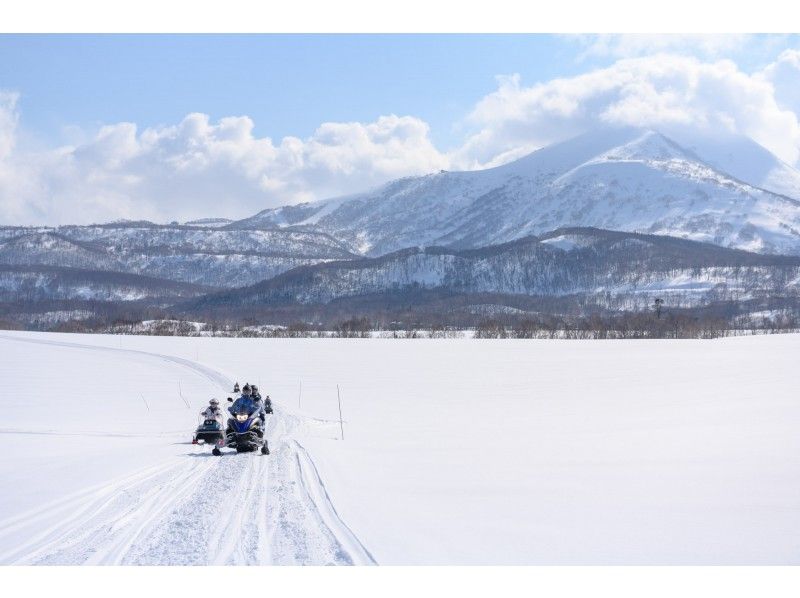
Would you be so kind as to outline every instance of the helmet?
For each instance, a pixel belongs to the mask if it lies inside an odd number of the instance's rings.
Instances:
[[[249,396],[251,393],[251,388],[249,384],[245,384],[243,388],[242,389],[242,394],[246,396]]]
[[[219,403],[218,399],[214,398],[212,398],[209,403],[213,406],[218,406],[219,404]]]
[[[251,387],[251,391],[254,393],[256,393],[258,391],[258,387],[256,385],[252,385]]]

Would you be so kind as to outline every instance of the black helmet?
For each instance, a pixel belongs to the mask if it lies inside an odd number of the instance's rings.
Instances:
[[[242,394],[246,396],[250,395],[251,393],[251,389],[250,385],[246,383],[242,389]]]

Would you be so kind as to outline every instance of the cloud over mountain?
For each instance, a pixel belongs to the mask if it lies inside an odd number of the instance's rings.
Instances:
[[[86,222],[124,218],[166,220],[215,215],[239,218],[261,209],[360,191],[394,178],[449,169],[474,169],[508,162],[532,150],[604,125],[647,126],[681,138],[686,131],[741,134],[750,137],[793,166],[800,156],[799,86],[800,52],[786,49],[775,61],[756,73],[747,73],[731,60],[704,59],[665,53],[621,59],[609,65],[579,75],[526,85],[518,75],[499,77],[497,89],[477,101],[463,122],[468,132],[460,145],[447,151],[434,145],[427,122],[414,116],[383,115],[370,122],[324,122],[307,138],[288,136],[279,140],[255,135],[253,119],[242,115],[213,120],[205,114],[191,113],[177,123],[144,128],[128,121],[102,126],[80,143],[42,150],[21,143],[25,104],[16,92],[0,91],[0,222],[12,224]]]
[[[529,150],[576,135],[598,125],[648,126],[667,131],[689,128],[716,132],[737,133],[749,136],[789,163],[796,163],[800,154],[800,123],[796,112],[776,100],[775,88],[785,83],[785,76],[776,72],[772,80],[761,73],[751,75],[742,71],[730,60],[704,62],[692,57],[665,54],[620,60],[611,66],[576,76],[525,86],[517,75],[498,78],[498,89],[479,101],[468,119],[478,130],[457,153],[463,165],[495,164],[498,156],[518,154],[521,148]]]
[[[59,221],[119,218],[189,218],[197,214],[246,214],[267,205],[279,205],[342,192],[355,191],[402,175],[423,173],[446,163],[428,138],[428,125],[414,117],[383,116],[371,123],[324,123],[307,140],[288,136],[278,143],[254,136],[252,119],[245,117],[227,117],[213,123],[206,114],[192,113],[175,125],[140,130],[133,122],[102,126],[91,140],[81,145],[34,153],[13,152],[16,114],[14,103],[7,100],[0,111],[0,157],[9,173],[0,190],[3,201],[0,216],[7,222],[14,219]],[[37,182],[32,188],[24,181]]]

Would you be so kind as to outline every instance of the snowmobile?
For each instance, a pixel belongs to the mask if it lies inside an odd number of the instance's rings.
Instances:
[[[227,422],[224,446],[233,448],[238,452],[252,452],[258,450],[264,455],[269,454],[268,443],[264,436],[264,425],[260,417],[258,406],[250,397],[242,396],[235,401],[227,399],[233,403],[228,410],[231,415]],[[220,447],[216,446],[212,452],[215,456],[221,455]]]
[[[194,444],[212,444],[216,447],[223,446],[225,442],[225,436],[223,430],[221,421],[218,419],[212,419],[204,418],[202,422],[196,429],[192,442]]]

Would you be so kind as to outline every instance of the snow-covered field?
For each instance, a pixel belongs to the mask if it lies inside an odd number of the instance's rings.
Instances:
[[[797,369],[800,335],[765,336],[704,341],[522,341],[346,339],[246,339],[101,336],[0,332],[0,361],[3,452],[0,457],[0,563],[267,564],[800,564],[800,398]],[[224,399],[234,380],[255,382],[278,406],[268,426],[272,455],[210,455],[209,450],[188,444],[200,409],[212,395]],[[345,439],[340,439],[337,384],[341,391]]]

